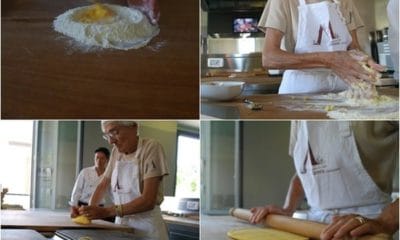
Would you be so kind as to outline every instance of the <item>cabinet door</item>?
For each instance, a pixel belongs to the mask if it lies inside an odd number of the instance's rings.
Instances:
[[[199,238],[199,228],[176,224],[168,224],[169,236],[170,240],[198,240]]]

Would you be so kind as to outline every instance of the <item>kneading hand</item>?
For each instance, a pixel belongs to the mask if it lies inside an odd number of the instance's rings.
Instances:
[[[376,79],[379,74],[379,71],[383,71],[384,67],[376,63],[366,55],[359,51],[351,50],[353,51],[343,51],[333,52],[329,54],[328,64],[331,69],[342,79],[350,85],[358,83],[362,81],[372,82]]]
[[[136,8],[142,12],[148,17],[152,24],[156,24],[159,20],[160,16],[160,12],[158,2],[158,0],[129,0],[127,1],[129,6]]]
[[[264,207],[259,207],[251,208],[250,210],[252,214],[250,221],[251,223],[256,224],[260,223],[266,218],[268,214],[274,214],[290,216],[292,215],[292,212],[289,211],[277,206],[273,205],[268,205]]]
[[[109,215],[107,209],[108,208],[93,206],[81,206],[79,209],[79,214],[82,215],[86,216],[89,219],[100,219],[104,218],[109,217]]]
[[[331,240],[342,239],[346,237],[358,237],[364,235],[371,234],[386,233],[391,234],[389,229],[385,226],[384,222],[383,222],[378,219],[371,219],[365,218],[359,215],[351,214],[349,215],[337,216],[333,217],[333,222],[323,230],[321,234],[321,240]]]

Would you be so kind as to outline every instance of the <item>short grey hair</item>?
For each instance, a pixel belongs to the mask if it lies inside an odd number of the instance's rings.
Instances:
[[[101,128],[104,133],[105,131],[105,127],[109,124],[114,124],[120,126],[135,126],[139,127],[139,125],[137,121],[129,120],[122,121],[116,120],[101,120]],[[137,131],[137,135],[139,135],[139,128]]]

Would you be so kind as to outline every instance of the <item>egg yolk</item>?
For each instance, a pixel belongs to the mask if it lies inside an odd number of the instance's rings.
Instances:
[[[87,10],[81,13],[78,17],[78,21],[85,23],[91,23],[96,22],[107,19],[115,15],[115,13],[108,7],[102,4],[98,3],[96,3],[88,8]]]

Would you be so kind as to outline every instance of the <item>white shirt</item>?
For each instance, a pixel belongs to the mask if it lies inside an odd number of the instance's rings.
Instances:
[[[72,192],[70,204],[74,206],[78,206],[78,201],[89,203],[90,198],[97,186],[100,182],[103,176],[104,175],[98,176],[98,175],[94,166],[86,168],[82,169],[78,176],[76,181]],[[101,204],[104,204],[104,199],[102,199]]]

